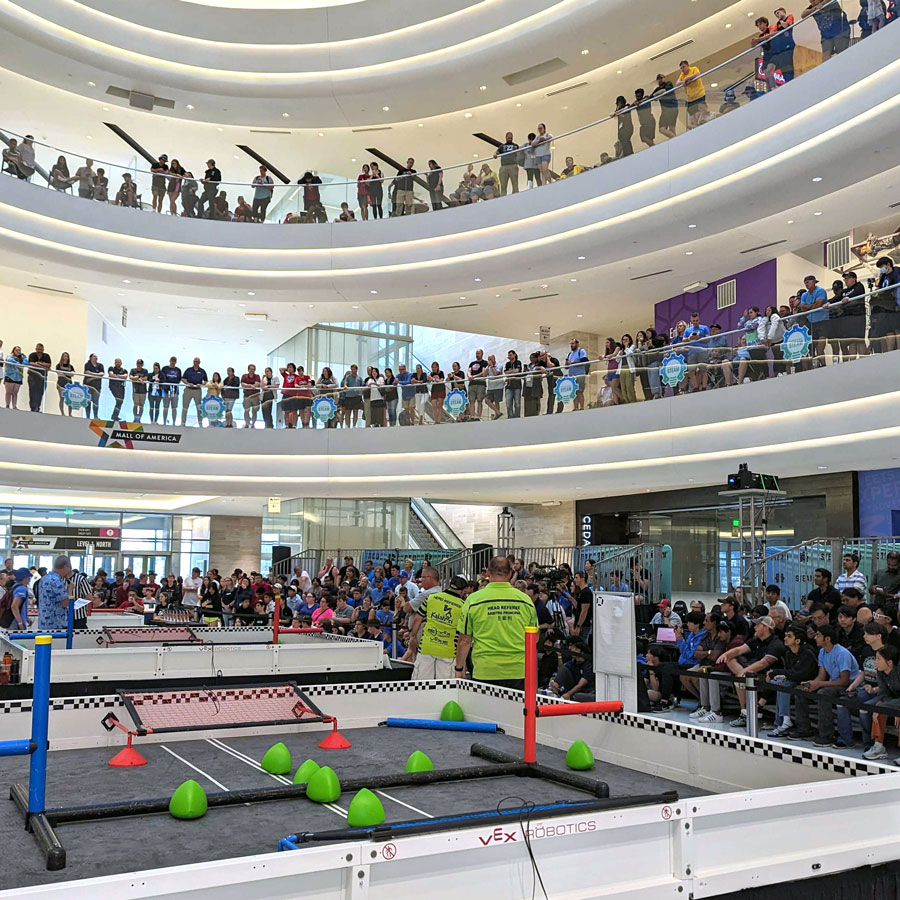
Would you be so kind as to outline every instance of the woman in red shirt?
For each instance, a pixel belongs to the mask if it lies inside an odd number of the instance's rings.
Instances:
[[[363,164],[361,173],[358,177],[358,203],[362,220],[368,220],[368,211],[369,197],[366,182],[371,178],[369,164]]]
[[[299,385],[296,365],[292,362],[287,364],[285,368],[280,369],[282,377],[282,393],[283,397],[282,406],[284,417],[285,427],[289,429],[296,428],[297,415],[299,408]]]
[[[297,403],[303,428],[310,427],[311,408],[313,399],[313,379],[305,373],[303,365],[297,368],[295,383],[298,387],[297,394]]]

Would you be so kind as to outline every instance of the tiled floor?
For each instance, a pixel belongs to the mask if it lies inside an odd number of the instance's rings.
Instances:
[[[695,726],[729,733],[746,734],[746,729],[731,728],[728,723],[735,717],[736,712],[724,714],[726,720],[720,724],[699,724],[690,718],[690,714],[696,709],[696,701],[683,700],[680,708],[667,712],[650,714],[654,716]],[[774,727],[772,713],[762,712],[759,720],[758,737],[777,743],[800,747],[825,750],[831,753],[861,760],[863,749],[862,742],[858,739],[855,746],[849,749],[825,748],[813,748],[812,742],[798,741],[787,741],[777,738],[769,738],[767,733]],[[886,741],[889,759],[877,761],[884,764],[896,763],[900,767],[900,753],[889,735]]]

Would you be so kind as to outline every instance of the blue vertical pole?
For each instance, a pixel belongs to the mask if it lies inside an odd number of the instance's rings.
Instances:
[[[48,752],[48,728],[50,693],[50,674],[52,638],[48,635],[38,635],[35,639],[34,678],[32,716],[32,740],[35,749],[31,756],[30,765],[28,814],[43,813],[45,809],[46,775]]]
[[[68,598],[67,613],[67,626],[66,649],[72,649],[73,644],[74,622],[74,615],[75,603],[74,590],[70,590],[70,594]]]

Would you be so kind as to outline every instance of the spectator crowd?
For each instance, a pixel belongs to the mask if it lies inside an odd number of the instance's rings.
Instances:
[[[823,62],[851,45],[852,25],[858,26],[860,40],[896,19],[895,0],[860,0],[856,19],[849,18],[845,8],[854,4],[837,0],[811,0],[797,21],[783,6],[755,19],[756,32],[750,39],[750,49],[756,52],[756,71],[726,88],[719,109],[711,109],[701,70],[685,58],[673,76],[658,74],[652,86],[634,88],[632,99],[619,95],[608,120],[616,122],[616,138],[612,152],[600,152],[598,166],[633,154],[636,117],[639,141],[650,148],[659,137],[675,138],[680,109],[684,108],[687,131],[739,107],[736,90],[744,83],[742,94],[747,103],[793,80],[795,72],[795,26],[809,18],[819,30]],[[276,185],[265,164],[249,184],[227,184],[214,158],[208,159],[196,174],[165,152],[150,164],[150,190],[135,181],[136,172],[123,171],[120,184],[111,186],[107,170],[88,157],[72,174],[65,153],[45,172],[37,166],[33,135],[10,139],[2,154],[2,171],[27,181],[39,170],[53,190],[77,192],[80,198],[132,208],[150,208],[159,213],[240,222],[264,222]],[[566,156],[564,167],[551,168],[554,135],[543,122],[517,142],[509,131],[489,162],[445,169],[433,158],[420,175],[413,157],[396,166],[396,174],[387,178],[376,160],[363,165],[356,181],[356,207],[348,200],[341,202],[335,223],[383,218],[387,200],[389,216],[436,210],[488,200],[519,190],[524,173],[524,186],[530,188],[570,177],[593,167]],[[323,180],[310,170],[297,180],[302,192],[302,208],[284,213],[284,223],[325,223],[329,219],[322,193]],[[429,204],[415,195],[417,185],[427,191]],[[241,192],[233,199],[223,187]],[[458,183],[445,185],[444,174]]]
[[[108,393],[112,419],[126,419],[184,426],[192,412],[200,424],[253,427],[379,427],[453,421],[444,404],[450,391],[462,392],[467,403],[455,420],[465,421],[562,413],[565,407],[555,388],[564,375],[574,379],[574,410],[662,398],[668,384],[661,366],[668,353],[680,354],[687,368],[681,381],[667,388],[676,394],[726,387],[823,367],[829,355],[833,364],[900,347],[900,270],[889,255],[877,259],[877,275],[869,280],[868,293],[854,270],[833,282],[830,295],[811,274],[785,305],[748,308],[739,319],[737,331],[725,332],[720,323],[704,324],[699,311],[676,323],[668,335],[652,327],[606,339],[603,355],[593,360],[575,337],[562,360],[545,347],[519,353],[511,348],[502,361],[478,348],[465,366],[456,360],[447,369],[440,364],[388,367],[349,365],[339,378],[326,366],[317,377],[292,361],[277,369],[249,364],[240,377],[232,367],[208,373],[197,356],[183,369],[173,355],[165,365],[138,358],[130,369],[118,357],[106,366],[92,353],[78,373],[67,351],[55,363],[40,342],[27,357],[18,344],[5,354],[0,339],[0,367],[6,408],[18,409],[20,388],[27,383],[29,409],[42,411],[50,373],[54,375],[59,414],[74,414],[66,399],[66,387],[76,381],[89,392],[84,415],[98,419],[102,400]],[[810,339],[809,355],[795,361],[786,356],[782,346],[786,332],[796,324],[807,328]],[[313,410],[315,398],[330,397],[335,405],[335,417],[320,422]],[[210,419],[202,402],[209,396],[219,398],[221,416]]]
[[[745,678],[755,678],[760,715],[771,711],[775,716],[768,736],[793,741],[810,741],[816,746],[847,750],[857,745],[856,734],[860,735],[865,760],[889,759],[885,738],[888,726],[900,722],[900,629],[897,624],[900,595],[900,553],[892,550],[870,580],[859,569],[860,557],[854,552],[844,553],[840,576],[824,568],[815,569],[814,586],[799,609],[791,611],[781,598],[780,586],[772,583],[765,588],[765,603],[747,604],[738,588],[707,610],[701,601],[671,603],[663,599],[649,627],[653,634],[639,639],[638,659],[642,672],[639,685],[645,710],[670,711],[686,701],[696,701],[696,708],[689,717],[700,724],[718,724],[724,722],[723,703],[725,690],[734,688],[736,716],[728,722],[733,728],[746,728],[748,695]]]

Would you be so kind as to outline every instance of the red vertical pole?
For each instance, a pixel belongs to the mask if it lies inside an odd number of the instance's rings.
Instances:
[[[279,641],[279,628],[281,605],[281,596],[279,592],[275,598],[275,610],[273,626],[273,644],[278,645]]]
[[[524,762],[529,763],[536,763],[537,679],[537,627],[525,627],[525,674],[524,697]]]

